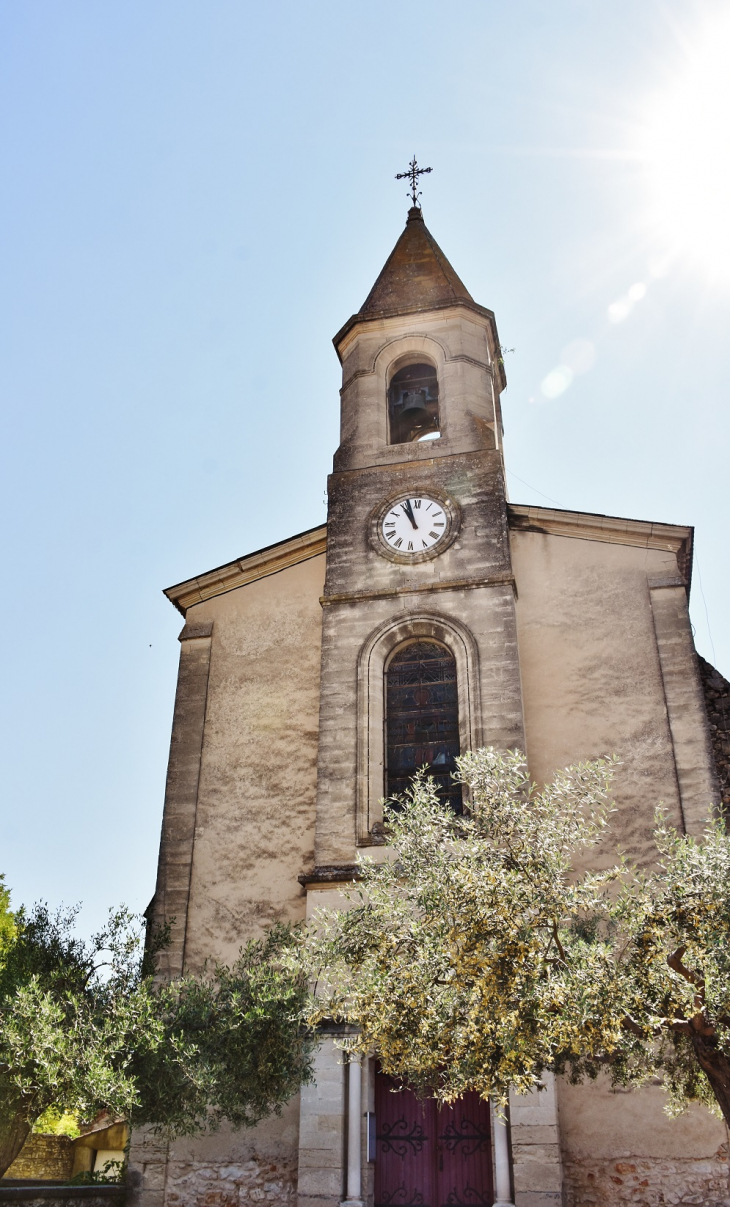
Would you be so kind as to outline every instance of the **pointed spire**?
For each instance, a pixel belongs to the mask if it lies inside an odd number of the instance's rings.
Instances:
[[[474,301],[425,225],[422,210],[416,205],[409,210],[406,226],[359,313],[359,317],[372,318],[435,308],[457,301]]]
[[[414,205],[409,211],[405,227],[361,309],[347,321],[333,339],[338,356],[342,361],[342,344],[349,333],[360,324],[376,320],[455,306],[465,307],[487,320],[492,333],[493,355],[498,356],[499,343],[493,312],[475,302],[425,225],[421,208]],[[503,389],[506,383],[501,359],[498,363],[498,375]]]

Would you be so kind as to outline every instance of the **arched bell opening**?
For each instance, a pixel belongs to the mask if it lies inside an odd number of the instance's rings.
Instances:
[[[389,443],[396,444],[437,438],[440,434],[438,377],[434,366],[426,361],[407,365],[397,371],[391,380],[388,392]]]

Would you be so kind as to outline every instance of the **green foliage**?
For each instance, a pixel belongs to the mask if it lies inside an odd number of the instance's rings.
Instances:
[[[351,909],[339,914],[321,912],[307,942],[306,958],[320,985],[309,1009],[312,1023],[330,1016],[359,1028],[354,1044],[362,1052],[377,1050],[385,1071],[408,1081],[418,1090],[451,1101],[469,1089],[504,1101],[510,1086],[522,1092],[538,1086],[545,1070],[565,1072],[575,1080],[607,1068],[615,1083],[637,1084],[658,1073],[665,1079],[673,1109],[695,1099],[720,1107],[730,1122],[730,840],[721,826],[710,827],[701,843],[678,835],[662,823],[656,833],[662,861],[653,874],[639,874],[624,863],[600,873],[582,871],[595,844],[606,835],[610,810],[608,793],[615,760],[607,759],[568,768],[539,792],[528,780],[522,755],[486,749],[460,758],[459,769],[471,806],[462,818],[442,809],[429,778],[423,775],[386,816],[391,849],[385,862],[361,861],[362,882],[350,895]]]
[[[90,1119],[102,1108],[133,1123],[151,1123],[171,1135],[194,1133],[228,1118],[235,1124],[252,1124],[279,1107],[310,1075],[311,1034],[299,1024],[306,988],[302,975],[287,957],[293,938],[288,928],[277,927],[267,938],[247,944],[234,967],[217,966],[200,977],[188,976],[174,983],[157,982],[144,955],[140,922],[123,909],[111,914],[107,926],[87,944],[73,934],[75,910],[51,912],[42,904],[16,914],[16,930],[0,961],[0,1176],[14,1158],[33,1124],[47,1111]]]
[[[612,1059],[613,1080],[631,1084],[661,1071],[668,1092],[670,1113],[679,1113],[689,1101],[700,1101],[730,1121],[730,836],[722,822],[709,823],[701,840],[678,834],[658,811],[655,838],[659,852],[658,866],[652,874],[626,873],[620,896],[610,913],[618,928],[615,946],[616,981],[625,1011],[623,1041]]]
[[[80,1131],[77,1117],[72,1113],[58,1107],[53,1106],[46,1109],[36,1120],[32,1127],[33,1132],[48,1135],[65,1135],[74,1140],[80,1135]]]
[[[73,935],[74,910],[52,913],[42,903],[29,912],[18,911],[16,936],[6,950],[0,972],[0,997],[2,1020],[0,1031],[0,1113],[6,1117],[18,1113],[31,1124],[49,1107],[63,1108],[90,1119],[102,1105],[124,1117],[137,1101],[136,1087],[128,1071],[130,1047],[151,1051],[160,1043],[162,1031],[154,1009],[154,999],[139,973],[140,932],[133,918],[124,910],[111,914],[107,926],[87,944]]]
[[[0,962],[3,957],[3,953],[12,939],[16,930],[15,917],[10,908],[10,892],[5,885],[5,876],[0,873]]]
[[[579,977],[568,971],[563,956],[571,922],[596,908],[606,875],[571,878],[571,855],[596,843],[605,831],[611,763],[602,761],[566,770],[540,793],[530,785],[521,755],[486,750],[460,758],[459,771],[470,790],[471,810],[462,818],[441,807],[431,780],[422,775],[386,819],[395,857],[380,864],[362,860],[363,883],[354,896],[355,908],[338,915],[320,916],[320,936],[312,941],[310,956],[324,971],[327,986],[313,1009],[315,1020],[330,1014],[360,1027],[359,1047],[378,1050],[384,1071],[406,1078],[417,1089],[451,1100],[470,1089],[504,1100],[510,1086],[525,1092],[535,1087],[559,1050],[580,1053],[611,1012],[593,967],[607,957],[601,945],[582,943]]]
[[[139,1098],[131,1113],[132,1122],[161,1122],[169,1134],[180,1135],[217,1127],[224,1118],[236,1126],[250,1126],[281,1107],[311,1076],[311,1054],[315,1037],[301,1022],[308,991],[305,976],[292,959],[295,937],[290,926],[277,925],[262,939],[249,941],[232,967],[217,965],[200,977],[189,976],[159,987],[156,994],[157,1018],[162,1029],[162,1041],[151,1055],[144,1052],[132,1065]]]

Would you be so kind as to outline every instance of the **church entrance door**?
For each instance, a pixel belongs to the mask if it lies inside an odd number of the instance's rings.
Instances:
[[[375,1086],[376,1153],[374,1207],[490,1207],[494,1203],[489,1104],[474,1093],[468,1093],[452,1105],[439,1107],[434,1100],[419,1101],[411,1091],[405,1088],[393,1093],[398,1083],[378,1070]]]

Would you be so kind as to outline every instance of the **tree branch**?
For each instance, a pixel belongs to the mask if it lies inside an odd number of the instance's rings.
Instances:
[[[560,955],[561,960],[566,964],[566,956],[558,935],[557,924],[553,919],[552,926],[552,934]]]
[[[630,1032],[643,1040],[646,1038],[645,1030],[641,1027],[629,1016],[625,1016],[621,1021],[622,1028]]]
[[[701,975],[685,966],[682,962],[682,958],[686,950],[686,945],[682,945],[667,957],[666,961],[669,967],[690,983],[700,988],[704,1000],[704,979]]]

